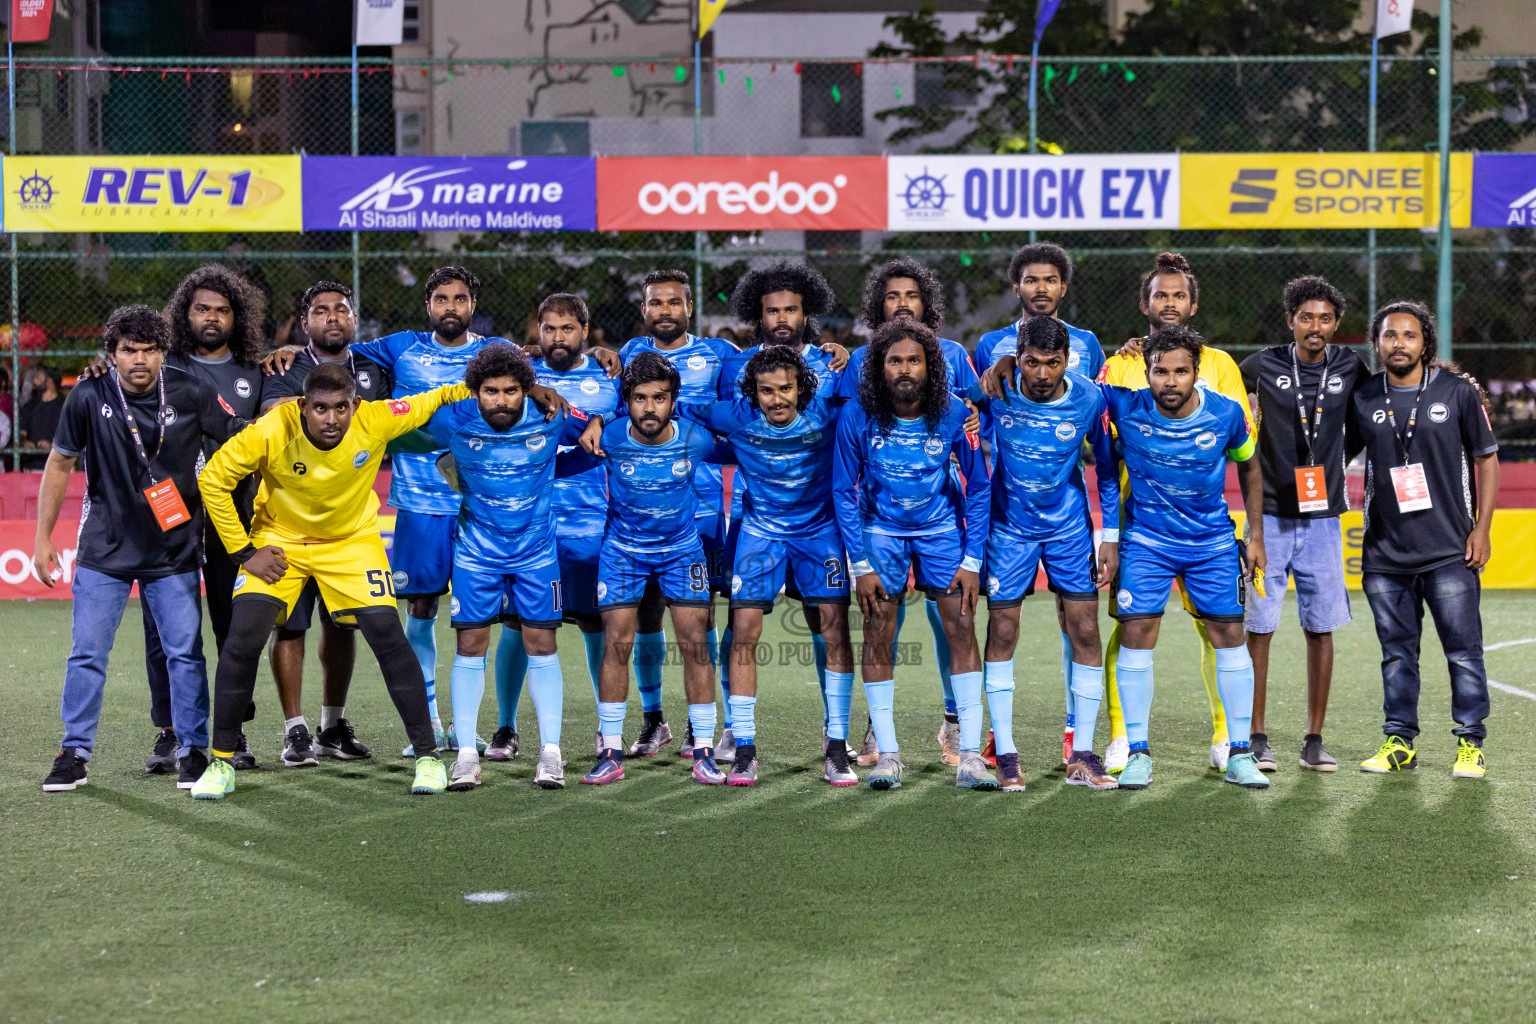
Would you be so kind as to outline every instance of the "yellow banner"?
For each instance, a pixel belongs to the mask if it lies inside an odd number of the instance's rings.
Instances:
[[[1420,228],[1437,226],[1439,217],[1438,157],[1432,153],[1247,154],[1184,154],[1181,159],[1181,227],[1188,229],[1233,228]],[[1451,158],[1451,226],[1469,227],[1471,214],[1472,156],[1468,153],[1454,153]]]
[[[302,225],[300,156],[69,156],[7,157],[3,163],[5,229],[12,231],[192,232],[197,231],[301,231]]]

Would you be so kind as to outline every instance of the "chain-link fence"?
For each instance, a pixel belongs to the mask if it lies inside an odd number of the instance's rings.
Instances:
[[[1028,59],[711,59],[696,71],[690,58],[595,61],[361,61],[353,110],[351,65],[345,61],[18,60],[13,149],[18,153],[526,155],[867,155],[889,152],[1028,152]],[[1005,268],[1025,233],[906,234],[855,232],[488,233],[480,236],[401,233],[12,235],[10,274],[0,274],[0,310],[10,309],[13,281],[19,328],[0,328],[17,413],[39,361],[70,372],[87,358],[105,314],[126,301],[161,305],[182,276],[203,261],[222,260],[247,273],[268,296],[267,333],[276,341],[294,336],[297,296],[320,277],[356,283],[367,333],[422,325],[421,283],[435,264],[463,261],[486,282],[476,329],[522,339],[539,297],[555,289],[585,294],[601,341],[615,345],[637,331],[639,277],[659,265],[700,271],[699,326],[731,336],[727,299],[737,279],[754,261],[785,254],[804,257],[828,274],[841,303],[825,327],[842,340],[852,331],[864,274],[894,253],[913,254],[933,265],[948,288],[948,335],[972,347],[980,334],[1016,316]],[[1360,57],[1042,59],[1035,137],[1042,152],[1362,151],[1368,147],[1368,61]],[[1290,276],[1321,272],[1343,288],[1351,303],[1340,336],[1361,341],[1368,313],[1369,264],[1365,231],[1169,231],[1056,233],[1078,261],[1063,316],[1095,331],[1109,347],[1146,329],[1136,307],[1136,284],[1158,249],[1178,249],[1190,257],[1200,281],[1199,327],[1209,340],[1237,355],[1285,339],[1279,292]],[[1510,442],[1536,434],[1536,315],[1536,242],[1528,229],[1457,231],[1455,349],[1460,361],[1494,388],[1501,435]],[[1526,149],[1536,128],[1536,58],[1458,58],[1453,143],[1457,149]],[[1435,138],[1435,64],[1412,56],[1381,63],[1377,142],[1384,151],[1423,152]],[[1377,231],[1377,298],[1434,298],[1434,232]]]

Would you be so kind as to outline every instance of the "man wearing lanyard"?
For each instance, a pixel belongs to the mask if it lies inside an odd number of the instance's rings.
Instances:
[[[1240,364],[1245,388],[1258,405],[1259,450],[1264,482],[1264,527],[1269,579],[1262,593],[1255,587],[1246,605],[1247,644],[1254,663],[1255,681],[1251,744],[1259,769],[1271,773],[1278,767],[1265,730],[1265,701],[1271,637],[1279,625],[1288,574],[1295,580],[1299,618],[1306,638],[1308,723],[1299,762],[1304,769],[1333,773],[1338,763],[1324,750],[1321,734],[1331,682],[1333,658],[1332,632],[1351,621],[1343,564],[1341,514],[1348,509],[1344,471],[1345,426],[1350,398],[1357,385],[1370,375],[1366,365],[1352,350],[1329,344],[1346,309],[1343,293],[1319,276],[1303,276],[1286,284],[1283,303],[1293,343],[1260,350]]]
[[[1360,769],[1378,773],[1414,768],[1418,764],[1412,741],[1418,733],[1419,653],[1424,605],[1430,609],[1448,664],[1458,750],[1452,773],[1457,778],[1483,778],[1486,769],[1482,748],[1489,708],[1488,684],[1483,659],[1479,572],[1491,556],[1490,529],[1498,488],[1497,448],[1479,388],[1447,364],[1436,361],[1436,324],[1428,309],[1414,302],[1393,302],[1375,313],[1368,335],[1385,370],[1365,382],[1352,397],[1349,450],[1363,446],[1367,456],[1362,580],[1383,652],[1384,744]]]
[[[188,373],[162,366],[171,341],[165,319],[145,305],[115,309],[105,325],[101,341],[113,373],[80,382],[68,396],[40,486],[34,567],[39,579],[50,588],[62,576],[58,554],[51,539],[74,467],[83,460],[88,490],[73,573],[72,650],[66,666],[61,713],[65,728],[63,747],[42,787],[45,792],[68,791],[86,783],[105,687],[108,656],[133,585],[136,581],[157,626],[170,677],[172,725],[179,743],[180,788],[191,788],[206,767],[208,688],[201,643],[200,561],[203,508],[195,477],[204,438],[224,443],[245,423],[222,407],[213,391]]]

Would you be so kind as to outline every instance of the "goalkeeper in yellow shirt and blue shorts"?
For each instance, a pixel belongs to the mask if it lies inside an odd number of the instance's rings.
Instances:
[[[210,519],[240,570],[235,580],[230,631],[217,665],[210,765],[190,791],[193,799],[219,799],[234,790],[233,756],[241,721],[253,690],[260,655],[273,628],[287,619],[309,579],[314,579],[335,624],[359,629],[377,658],[387,688],[416,751],[433,751],[435,746],[423,675],[399,621],[390,565],[375,521],[380,501],[372,488],[388,443],[423,426],[441,406],[470,397],[463,384],[453,384],[400,399],[360,402],[352,374],[340,364],[322,363],[306,377],[302,399],[276,407],[218,450],[197,481]],[[417,758],[412,793],[442,793],[447,785],[445,765],[436,756]],[[254,472],[261,476],[250,535],[240,522],[231,494],[238,482]]]

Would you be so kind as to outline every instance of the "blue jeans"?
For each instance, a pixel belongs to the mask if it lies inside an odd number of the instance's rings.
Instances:
[[[63,746],[78,748],[81,757],[90,758],[101,710],[109,655],[131,591],[131,583],[79,566],[73,579],[72,649],[66,665],[61,711],[65,732]],[[141,594],[153,617],[165,655],[170,685],[172,723],[179,741],[178,756],[184,756],[194,747],[208,746],[209,687],[202,649],[200,579],[196,571],[142,582]]]
[[[1455,735],[1481,743],[1486,734],[1485,720],[1491,710],[1483,655],[1479,576],[1460,561],[1418,574],[1365,574],[1362,583],[1372,612],[1383,653],[1384,733],[1411,741],[1419,732],[1417,711],[1420,687],[1419,658],[1424,606],[1428,606],[1448,661]]]

